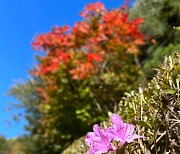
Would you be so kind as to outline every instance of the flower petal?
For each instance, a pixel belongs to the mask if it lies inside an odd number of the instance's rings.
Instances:
[[[98,154],[107,153],[109,150],[109,148],[101,148],[94,147],[90,148],[87,152],[89,154]]]
[[[101,136],[101,134],[104,134],[104,130],[97,124],[96,123],[93,127],[94,134],[98,136]]]
[[[101,138],[97,136],[92,132],[90,132],[86,135],[85,142],[88,146],[92,146],[94,142],[100,142],[101,140]]]
[[[144,138],[144,136],[141,136],[134,133],[135,134],[133,134],[126,139],[127,142],[129,143],[133,141],[135,139],[140,138]]]
[[[93,128],[94,132],[89,132],[86,136],[85,140],[86,144],[91,148],[88,150],[88,154],[98,154],[105,153],[112,149],[111,142],[111,140],[112,138],[108,136],[107,132],[102,129],[99,125],[94,125]]]
[[[114,127],[117,128],[123,126],[123,122],[121,118],[118,114],[114,114],[111,116],[111,120]]]
[[[135,126],[127,123],[124,123],[124,138],[128,138],[127,137],[132,135],[134,131]]]

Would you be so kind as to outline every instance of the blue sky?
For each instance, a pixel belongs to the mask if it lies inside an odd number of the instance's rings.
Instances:
[[[32,68],[35,63],[34,56],[35,52],[33,51],[31,46],[31,42],[34,36],[40,34],[44,32],[48,32],[52,26],[57,25],[61,26],[64,25],[68,25],[72,26],[76,21],[81,20],[79,13],[84,7],[87,4],[91,2],[96,2],[96,0],[0,0],[0,135],[4,135],[8,138],[16,137],[25,133],[24,127],[27,123],[23,117],[20,122],[16,122],[12,120],[12,113],[24,112],[16,110],[8,111],[5,109],[9,106],[7,102],[18,102],[7,95],[8,90],[15,82],[19,80],[26,81],[28,74],[28,70]],[[116,8],[120,6],[124,3],[124,0],[100,0],[100,2],[104,3],[106,7],[111,9]]]

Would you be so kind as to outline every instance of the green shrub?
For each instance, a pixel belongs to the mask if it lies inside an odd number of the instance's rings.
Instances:
[[[179,153],[180,151],[180,141],[179,136],[180,120],[180,53],[176,52],[171,56],[165,57],[164,62],[157,70],[156,76],[144,87],[139,86],[139,92],[126,93],[126,97],[125,97],[120,101],[119,106],[115,112],[120,114],[123,120],[125,120],[136,125],[139,134],[146,136],[146,138],[144,141],[140,140],[128,145],[127,150],[131,153],[166,153],[164,152]],[[80,140],[75,141],[71,146],[64,151],[65,154],[85,153],[87,149],[82,138]],[[104,126],[109,124],[105,122]]]

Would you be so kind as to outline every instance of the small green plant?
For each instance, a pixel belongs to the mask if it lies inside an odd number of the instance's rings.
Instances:
[[[180,53],[176,52],[171,56],[165,58],[163,63],[157,70],[157,74],[145,87],[141,86],[139,88],[139,92],[126,93],[126,97],[121,100],[118,107],[115,111],[117,113],[125,120],[136,125],[137,129],[137,134],[141,134],[147,138],[143,141],[138,138],[138,141],[130,144],[126,147],[126,151],[133,154],[136,153],[164,153],[168,152],[173,153],[180,153],[180,140],[179,136],[180,122],[180,64]],[[64,151],[64,154],[70,153],[68,154],[82,153],[86,153],[87,147],[83,142],[84,142],[81,137],[80,141],[75,141],[69,148]],[[106,127],[109,126],[109,122],[103,122],[102,126]]]
[[[178,135],[180,123],[179,118],[180,120],[180,113],[179,115],[180,110],[179,105],[180,107],[180,54],[177,52],[171,56],[165,57],[164,62],[157,70],[157,74],[152,80],[145,88],[140,87],[138,93],[131,92],[130,94],[128,93],[124,100],[120,101],[119,105],[118,112],[123,118],[128,120],[133,123],[137,124],[138,128],[138,131],[142,132],[147,137],[147,141],[143,143],[135,144],[129,147],[131,152],[139,147],[142,153],[146,152],[157,153],[172,152],[178,153],[180,148],[179,138]]]

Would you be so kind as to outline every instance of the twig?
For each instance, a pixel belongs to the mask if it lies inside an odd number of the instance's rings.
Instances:
[[[157,144],[158,142],[166,133],[166,131],[164,131],[161,135],[156,141]],[[151,151],[155,146],[154,143],[151,147]]]

